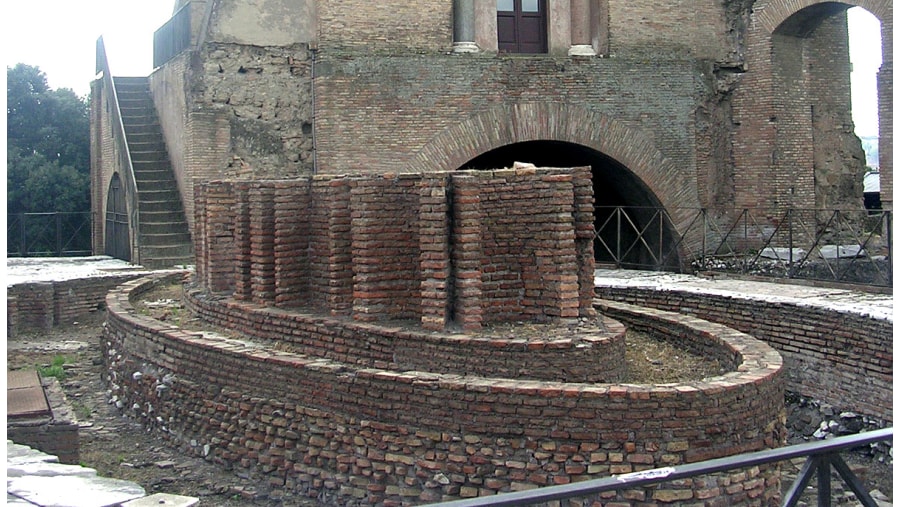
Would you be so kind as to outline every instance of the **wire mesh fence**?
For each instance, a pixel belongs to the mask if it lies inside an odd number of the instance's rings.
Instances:
[[[639,207],[596,207],[595,254],[598,262],[623,268],[695,272],[716,271],[773,277],[818,280],[884,286],[892,285],[892,216],[891,211],[783,209],[740,209],[732,210],[643,208]]]

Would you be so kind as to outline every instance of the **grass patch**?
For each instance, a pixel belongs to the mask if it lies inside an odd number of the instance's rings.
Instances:
[[[67,374],[63,366],[67,362],[67,358],[65,356],[57,355],[53,359],[50,365],[39,366],[37,369],[41,377],[54,377],[60,380],[64,380]]]

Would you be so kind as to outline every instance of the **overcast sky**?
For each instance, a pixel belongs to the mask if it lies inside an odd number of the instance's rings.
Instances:
[[[170,18],[175,4],[175,0],[3,0],[3,48],[5,64],[9,67],[21,62],[39,67],[47,76],[51,88],[72,88],[78,95],[86,96],[95,74],[95,44],[98,37],[103,36],[112,73],[116,76],[148,76],[152,69],[152,33]],[[880,31],[877,19],[862,8],[850,9],[851,27],[851,58],[853,62],[854,120],[859,136],[877,136],[877,99],[874,74],[880,65]]]

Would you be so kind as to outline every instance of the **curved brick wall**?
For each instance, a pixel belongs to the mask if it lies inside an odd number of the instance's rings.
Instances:
[[[856,411],[892,422],[892,321],[852,312],[784,300],[775,302],[717,293],[713,291],[701,292],[674,289],[663,290],[651,287],[598,286],[595,293],[602,298],[668,311],[676,311],[710,321],[722,323],[767,342],[784,356],[788,389],[832,404],[842,409]]]
[[[316,316],[297,311],[286,311],[228,299],[210,298],[198,289],[186,291],[185,302],[188,309],[203,320],[254,338],[279,342],[283,350],[336,361],[360,367],[372,367],[395,371],[423,371],[437,373],[537,380],[556,380],[574,382],[615,382],[625,377],[625,361],[608,361],[612,357],[625,357],[625,327],[611,319],[604,319],[604,325],[609,331],[593,326],[582,326],[564,336],[546,335],[527,338],[498,335],[428,332],[409,324],[405,326],[387,324],[377,325],[355,322],[350,319]]]
[[[710,336],[722,344],[723,357],[733,357],[736,371],[700,382],[654,385],[626,385],[503,379],[412,371],[396,371],[277,351],[211,334],[185,332],[134,313],[128,297],[150,287],[159,278],[130,282],[108,296],[108,324],[104,332],[114,394],[149,425],[157,428],[188,452],[207,455],[209,459],[250,469],[274,487],[336,503],[399,504],[490,494],[695,461],[781,445],[784,437],[782,364],[777,352],[748,336],[689,317],[610,303],[619,318],[663,321],[661,328],[678,329],[678,335],[692,340]],[[712,476],[619,493],[619,499],[695,502],[718,496],[727,505],[757,504],[778,494],[776,469],[753,468],[734,474]],[[355,332],[369,327],[346,326],[340,334],[348,341],[360,341]],[[205,304],[236,308],[225,299],[209,300]],[[266,309],[268,317],[283,316],[283,312]]]

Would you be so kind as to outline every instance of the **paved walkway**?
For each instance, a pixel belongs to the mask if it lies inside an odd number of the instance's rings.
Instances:
[[[712,294],[729,297],[776,302],[785,302],[852,313],[893,321],[893,296],[846,289],[827,288],[793,284],[742,280],[723,277],[709,278],[661,272],[598,269],[595,273],[595,286],[646,288],[663,291],[679,291]]]

